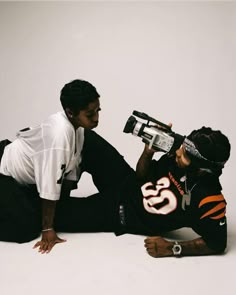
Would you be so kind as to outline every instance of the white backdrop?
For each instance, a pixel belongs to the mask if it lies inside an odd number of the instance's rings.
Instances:
[[[187,135],[191,130],[205,125],[220,129],[228,135],[232,144],[232,153],[221,180],[230,205],[235,196],[233,190],[235,155],[234,151],[235,143],[234,121],[235,113],[233,102],[236,92],[236,40],[235,36],[236,22],[236,2],[230,2],[50,2],[12,2],[0,3],[0,76],[1,102],[0,115],[1,121],[0,130],[1,138],[14,139],[17,130],[40,122],[50,114],[61,109],[59,95],[61,88],[69,81],[77,78],[86,79],[96,86],[101,96],[102,110],[98,132],[113,144],[125,157],[130,164],[134,166],[142,148],[141,140],[122,132],[125,123],[133,110],[142,111],[166,123],[172,122],[174,131]]]
[[[143,111],[155,118],[166,123],[172,122],[174,131],[185,134],[204,125],[222,130],[230,139],[232,146],[231,160],[227,163],[221,180],[228,203],[229,226],[231,231],[236,218],[235,213],[235,146],[236,142],[234,125],[235,109],[233,105],[236,92],[235,80],[236,74],[236,2],[217,2],[195,2],[151,2],[147,1],[139,2],[85,2],[12,2],[0,3],[0,120],[0,138],[14,139],[17,130],[40,122],[50,114],[61,109],[59,98],[60,91],[64,84],[74,79],[79,78],[87,80],[94,84],[101,96],[102,109],[99,126],[96,130],[116,147],[133,167],[143,148],[141,139],[122,133],[125,122],[134,110]]]

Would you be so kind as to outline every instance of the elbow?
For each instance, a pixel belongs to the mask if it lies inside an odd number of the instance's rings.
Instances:
[[[225,246],[217,247],[217,249],[215,249],[216,254],[220,254],[218,255],[222,254],[225,254],[227,249],[226,244]]]
[[[215,253],[213,254],[220,254],[218,255],[226,253],[227,247],[227,241],[215,241],[213,242],[207,244],[209,245],[207,245],[209,248],[210,249]]]

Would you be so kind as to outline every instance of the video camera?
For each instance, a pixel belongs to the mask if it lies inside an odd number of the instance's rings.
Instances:
[[[143,142],[149,145],[149,149],[150,148],[168,153],[172,153],[176,151],[180,147],[186,137],[173,132],[171,129],[171,127],[161,122],[154,119],[148,115],[144,113],[136,111],[133,111],[133,116],[129,117],[123,130],[124,133],[132,133],[133,135],[141,137]],[[137,120],[134,116],[147,121],[145,124]],[[150,125],[150,122],[155,124],[154,126]]]

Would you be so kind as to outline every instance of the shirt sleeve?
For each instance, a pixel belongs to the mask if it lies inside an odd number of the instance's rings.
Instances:
[[[193,230],[203,238],[206,243],[208,247],[218,252],[223,252],[227,245],[227,219],[225,214],[226,212],[226,202],[223,195],[220,193],[216,194],[212,194],[206,196],[198,202],[196,210],[197,214],[195,215],[195,219],[192,226]]]
[[[41,198],[55,201],[60,198],[61,189],[63,178],[66,176],[68,164],[70,160],[70,155],[69,151],[64,150],[60,149],[48,149],[50,150],[45,150],[41,152],[34,156],[35,178],[36,183],[39,194]]]
[[[170,157],[166,154],[165,154],[158,159],[159,160],[153,159],[151,162],[150,170],[149,173],[148,177],[156,179],[158,177],[162,175],[166,172],[169,171],[169,166],[170,168],[171,162],[172,162]]]

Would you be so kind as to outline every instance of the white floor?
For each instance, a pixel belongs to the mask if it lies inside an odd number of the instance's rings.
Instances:
[[[32,248],[36,241],[24,244],[17,244],[0,242],[0,291],[2,295],[25,294],[23,295],[54,294],[60,295],[65,294],[108,294],[149,294],[200,294],[212,294],[216,295],[227,294],[234,294],[236,251],[235,245],[236,241],[232,220],[229,220],[229,238],[227,254],[219,256],[168,258],[155,259],[147,255],[143,244],[144,236],[125,235],[118,237],[111,233],[69,234],[64,233],[59,236],[68,240],[64,244],[56,245],[51,253],[42,255]],[[188,238],[195,237],[193,233],[186,228],[171,235],[172,238]],[[86,194],[86,187],[82,191]]]

